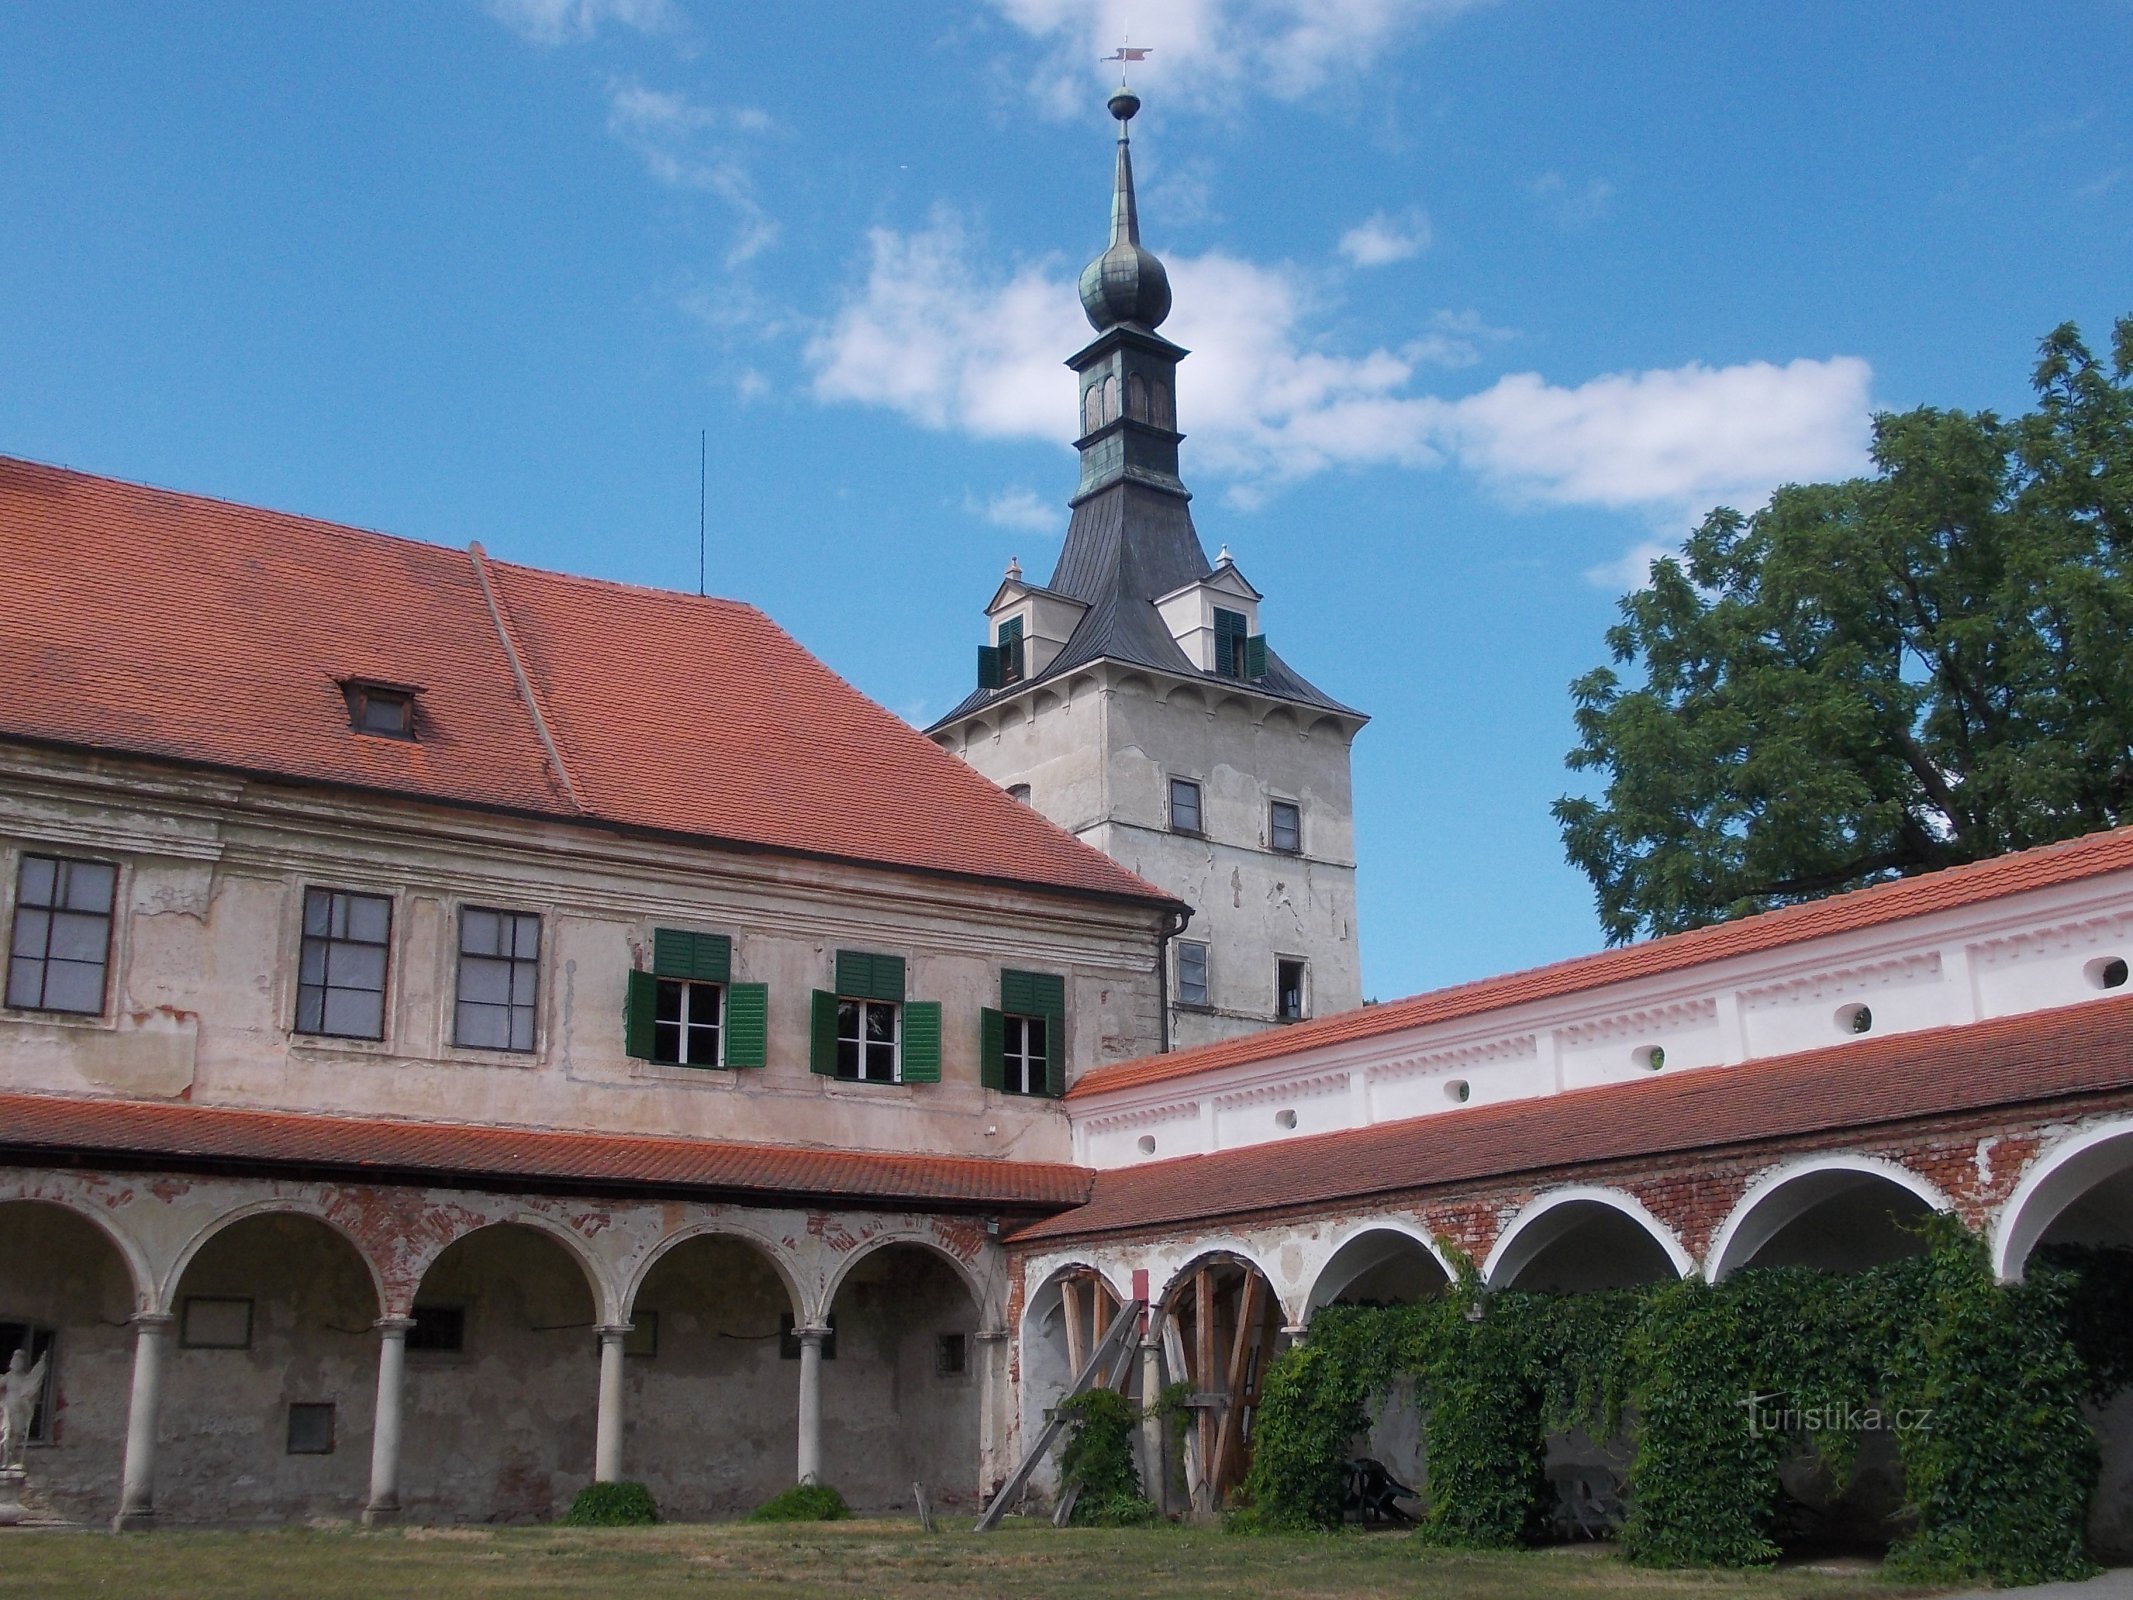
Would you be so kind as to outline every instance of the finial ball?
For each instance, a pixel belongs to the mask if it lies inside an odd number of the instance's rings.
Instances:
[[[1122,84],[1106,103],[1110,112],[1121,124],[1130,120],[1142,106],[1138,96]]]

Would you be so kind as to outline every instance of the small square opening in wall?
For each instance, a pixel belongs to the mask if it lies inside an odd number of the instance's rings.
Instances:
[[[180,1326],[180,1346],[187,1349],[250,1349],[252,1341],[253,1303],[250,1298],[187,1296],[183,1303]]]
[[[328,1455],[333,1453],[335,1442],[335,1403],[291,1403],[288,1409],[286,1453],[293,1455]]]
[[[935,1368],[937,1376],[952,1377],[965,1375],[968,1370],[968,1335],[961,1332],[937,1334]]]
[[[413,1324],[406,1334],[406,1347],[410,1352],[455,1353],[464,1350],[467,1308],[455,1305],[417,1304],[411,1312]]]
[[[1283,958],[1277,960],[1276,985],[1276,1010],[1280,1021],[1300,1021],[1306,1016],[1306,1001],[1307,964],[1303,960]]]

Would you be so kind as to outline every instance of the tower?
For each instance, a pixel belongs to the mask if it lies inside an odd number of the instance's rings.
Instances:
[[[1079,479],[1064,548],[1047,583],[1030,583],[1014,562],[990,601],[975,690],[928,731],[937,742],[1071,832],[1195,908],[1167,952],[1165,1039],[1181,1048],[1360,1003],[1349,746],[1367,717],[1316,689],[1270,648],[1261,621],[1262,598],[1224,548],[1209,564],[1179,475],[1178,366],[1188,352],[1157,332],[1172,306],[1164,265],[1140,244],[1128,125],[1141,102],[1123,85],[1108,103],[1119,124],[1109,246],[1080,275],[1080,297],[1096,336],[1066,363],[1078,376]]]

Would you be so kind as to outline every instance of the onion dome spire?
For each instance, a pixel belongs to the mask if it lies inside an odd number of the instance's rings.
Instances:
[[[1083,270],[1079,283],[1080,297],[1089,320],[1098,333],[1125,322],[1153,330],[1168,316],[1172,301],[1167,273],[1160,260],[1140,245],[1128,125],[1142,103],[1123,82],[1107,103],[1119,127],[1109,247]]]

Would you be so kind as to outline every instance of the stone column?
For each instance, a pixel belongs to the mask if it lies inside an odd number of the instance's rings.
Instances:
[[[624,1340],[631,1328],[630,1324],[603,1324],[598,1327],[600,1364],[594,1477],[597,1482],[620,1481],[623,1438],[623,1406]]]
[[[1142,1431],[1142,1472],[1144,1496],[1160,1509],[1167,1510],[1168,1479],[1165,1470],[1164,1445],[1164,1420],[1156,1410],[1163,1390],[1161,1343],[1152,1314],[1139,1346],[1141,1369],[1140,1393],[1143,1412]]]
[[[362,1517],[363,1524],[372,1526],[394,1522],[400,1513],[399,1486],[406,1336],[415,1323],[412,1317],[386,1316],[373,1325],[381,1332],[369,1498]]]
[[[138,1313],[131,1319],[136,1332],[126,1444],[124,1449],[121,1504],[113,1520],[114,1532],[150,1527],[154,1518],[154,1476],[159,1414],[162,1359],[175,1318],[167,1313]]]
[[[1002,1441],[1012,1436],[1012,1419],[1001,1416],[1002,1400],[1009,1394],[1002,1381],[1001,1362],[1009,1335],[1005,1330],[989,1329],[974,1333],[980,1385],[980,1415],[978,1488],[981,1505],[989,1499],[993,1485],[1005,1475],[1000,1460]]]
[[[821,1475],[822,1398],[821,1393],[822,1345],[830,1330],[825,1327],[804,1327],[797,1330],[800,1343],[800,1371],[798,1415],[797,1481],[803,1484],[819,1482]]]

